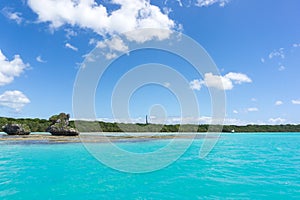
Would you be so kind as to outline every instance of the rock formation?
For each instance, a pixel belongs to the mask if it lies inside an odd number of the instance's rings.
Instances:
[[[6,124],[6,125],[2,127],[3,131],[9,135],[29,135],[31,131],[28,125],[24,124]]]
[[[69,114],[61,113],[59,115],[55,115],[51,117],[50,117],[49,121],[53,122],[52,123],[47,129],[46,131],[51,133],[52,135],[59,136],[75,136],[79,135],[79,132],[75,129],[69,126],[69,120],[70,116]]]

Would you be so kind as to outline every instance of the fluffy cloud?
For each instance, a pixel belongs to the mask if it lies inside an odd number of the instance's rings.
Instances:
[[[7,17],[9,19],[14,21],[18,24],[21,24],[23,20],[22,16],[21,18],[21,13],[17,12],[12,12],[12,10],[8,8],[3,8],[2,11],[3,15]]]
[[[155,39],[160,41],[168,38],[172,32],[171,30],[167,29],[158,29],[160,30],[154,29],[137,29],[136,31],[130,32],[125,33],[125,35],[129,41],[134,41],[140,43],[144,43],[142,42],[149,41]]]
[[[274,105],[279,106],[283,104],[283,102],[279,100],[274,103],[276,104]]]
[[[36,61],[42,63],[46,63],[45,59],[44,61],[43,58],[41,56],[37,56],[36,59]]]
[[[201,88],[202,83],[203,81],[195,79],[196,80],[191,81],[189,84],[191,89],[194,90],[198,90],[198,92]]]
[[[94,0],[28,0],[28,5],[38,16],[38,22],[49,22],[51,28],[55,29],[65,25],[76,26],[82,28],[87,28],[106,38],[107,35],[118,34],[143,28],[158,28],[170,30],[174,29],[176,25],[168,16],[161,11],[159,7],[150,4],[150,1],[146,0],[116,0],[108,1],[112,4],[121,6],[117,9],[109,13],[108,10],[104,5],[99,4]],[[167,37],[170,35],[161,35],[157,32],[150,33],[160,37]]]
[[[235,73],[231,72],[227,74],[226,73],[225,78],[226,78],[233,81],[234,83],[238,84],[247,83],[251,83],[252,81],[247,75],[240,73]]]
[[[116,58],[118,55],[115,53],[109,53],[111,52],[107,53],[106,52],[105,57],[108,61],[109,60]]]
[[[0,106],[2,106],[6,107],[11,108],[18,112],[19,111],[27,104],[31,102],[30,101],[22,92],[16,90],[14,91],[7,91],[0,95]]]
[[[292,104],[299,105],[300,105],[300,100],[292,100]]]
[[[69,43],[67,43],[66,42],[65,47],[73,50],[74,51],[78,51],[78,48],[74,46]]]
[[[271,124],[282,124],[286,122],[286,119],[280,118],[270,118],[269,121]]]
[[[206,7],[210,6],[214,4],[219,4],[219,6],[223,7],[230,1],[228,0],[197,0],[196,5],[197,6],[202,7]]]
[[[15,77],[19,77],[23,72],[29,65],[24,63],[20,56],[19,55],[15,55],[13,60],[9,61],[6,57],[2,52],[0,49],[0,86],[2,86],[11,83],[14,79]]]
[[[231,90],[233,88],[233,84],[231,80],[225,76],[226,77],[215,75],[214,75],[211,73],[206,73],[204,79],[204,84],[208,87],[214,88],[222,90]]]
[[[190,85],[191,89],[198,90],[202,89],[201,88],[201,85],[204,85],[210,88],[215,88],[221,90],[229,90],[233,89],[235,83],[236,84],[249,83],[253,81],[246,75],[241,73],[236,73],[230,72],[224,76],[214,75],[211,73],[206,73],[204,76],[204,80],[198,80],[196,79],[190,82]]]
[[[112,39],[99,42],[97,42],[97,47],[100,48],[109,48],[110,51],[124,52],[128,51],[128,47],[123,41],[120,37],[113,37]]]
[[[117,57],[119,55],[116,53],[124,53],[128,52],[129,48],[120,37],[116,36],[115,37],[102,41],[98,41],[95,39],[90,39],[89,44],[95,44],[97,48],[106,49],[102,52],[106,58],[107,59],[109,60]]]
[[[247,111],[250,112],[257,112],[259,109],[255,107],[251,107],[253,108],[248,108]]]
[[[70,29],[66,28],[68,29],[65,29],[66,34],[66,38],[71,39],[71,37],[73,37],[77,36],[77,32],[73,31],[75,30]]]

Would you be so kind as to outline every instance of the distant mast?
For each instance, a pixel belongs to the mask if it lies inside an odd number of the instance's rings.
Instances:
[[[149,124],[148,120],[148,116],[146,114],[146,124]]]

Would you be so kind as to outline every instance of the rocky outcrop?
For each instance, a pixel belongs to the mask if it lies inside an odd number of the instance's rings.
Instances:
[[[24,124],[6,124],[6,125],[2,127],[2,130],[9,135],[29,135],[31,131],[28,125]]]
[[[79,134],[79,133],[76,129],[69,127],[60,127],[59,125],[55,124],[56,125],[51,125],[51,126],[47,128],[47,132],[49,132],[53,135],[58,136],[78,136]]]
[[[59,136],[78,136],[79,134],[78,130],[69,126],[69,118],[70,118],[69,114],[61,113],[62,114],[52,116],[49,120],[52,122],[51,126],[48,127],[46,131],[51,133],[52,135]]]

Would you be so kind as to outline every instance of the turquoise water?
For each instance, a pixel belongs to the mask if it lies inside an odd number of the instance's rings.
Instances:
[[[199,149],[203,141],[201,139],[195,140],[193,144],[181,158],[171,165],[158,171],[142,174],[133,174],[116,171],[102,164],[89,154],[82,144],[25,144],[0,142],[0,199],[172,199],[195,199],[199,198],[210,199],[226,198],[231,199],[300,199],[300,134],[232,134],[230,135],[223,135],[211,153],[204,159],[198,159]],[[143,150],[162,145],[169,141],[163,140],[147,141],[139,143],[125,142],[119,144],[127,148],[139,151],[142,145]]]

